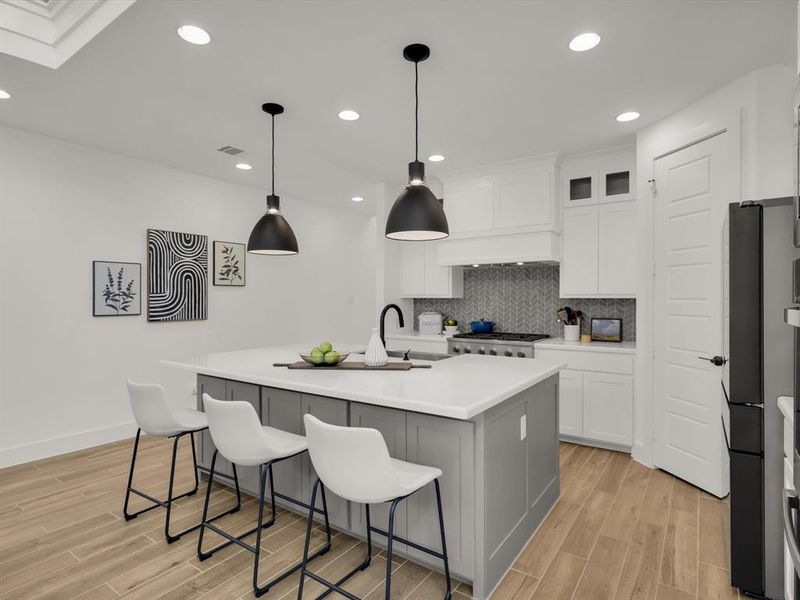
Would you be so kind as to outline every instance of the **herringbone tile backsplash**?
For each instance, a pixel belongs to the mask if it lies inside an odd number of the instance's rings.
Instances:
[[[636,304],[634,299],[563,299],[559,298],[559,267],[554,265],[527,265],[523,266],[492,266],[464,269],[464,299],[414,299],[414,328],[418,323],[417,317],[421,312],[434,311],[458,320],[461,331],[469,331],[468,322],[483,318],[494,321],[496,331],[548,334],[552,337],[563,337],[562,324],[557,322],[556,310],[564,306],[569,306],[584,313],[585,319],[581,333],[589,333],[589,318],[621,318],[623,322],[623,339],[632,341],[636,338],[635,321]]]

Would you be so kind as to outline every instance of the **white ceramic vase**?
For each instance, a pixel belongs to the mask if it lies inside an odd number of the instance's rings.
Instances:
[[[365,365],[369,367],[382,367],[388,363],[388,356],[380,337],[378,328],[373,328],[371,336],[365,354]]]

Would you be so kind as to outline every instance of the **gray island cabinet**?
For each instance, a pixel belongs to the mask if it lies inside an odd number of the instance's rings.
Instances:
[[[202,395],[251,402],[263,424],[303,435],[303,414],[310,413],[331,424],[376,428],[382,433],[392,457],[440,468],[446,534],[452,574],[457,579],[473,583],[473,596],[479,600],[488,597],[559,497],[558,416],[558,372],[564,366],[550,360],[489,357],[455,357],[411,373],[359,373],[363,379],[355,392],[353,372],[302,374],[268,366],[254,374],[252,366],[226,369],[209,364],[208,358],[222,355],[208,355],[182,361],[162,361],[167,365],[193,369],[197,374],[198,408],[202,409]],[[434,492],[431,485],[409,497],[398,508],[395,525],[398,535],[440,551]],[[316,476],[307,454],[275,466],[274,477],[277,490],[307,502]],[[365,534],[364,508],[328,493],[331,526],[361,539]],[[482,377],[500,378],[493,384],[499,391],[479,405],[468,394]],[[259,493],[257,468],[238,468],[241,488],[252,495]],[[441,562],[398,543],[395,551],[439,571]],[[209,433],[202,433],[198,460],[208,468],[214,449]],[[374,525],[386,529],[388,505],[372,507]],[[464,398],[443,398],[438,406],[433,403],[434,396],[447,388],[455,394],[464,385]],[[231,464],[218,458],[217,467],[230,475]],[[470,387],[470,375],[478,365],[485,367]],[[415,397],[425,399],[409,409]],[[375,535],[376,545],[383,545],[384,539]]]

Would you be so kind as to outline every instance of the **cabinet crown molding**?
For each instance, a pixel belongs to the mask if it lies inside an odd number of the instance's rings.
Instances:
[[[492,176],[529,168],[555,169],[559,161],[560,152],[553,152],[544,154],[485,165],[473,168],[439,174],[438,179],[444,183],[449,183],[465,179],[484,176]]]

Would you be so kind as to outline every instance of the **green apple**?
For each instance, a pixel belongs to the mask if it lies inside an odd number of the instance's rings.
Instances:
[[[324,355],[319,348],[314,348],[311,352],[310,357],[313,364],[322,364],[324,361]]]
[[[457,320],[449,318],[451,319],[447,319],[444,324],[447,326],[457,326],[458,322],[457,324]]]
[[[335,364],[339,362],[340,358],[340,353],[336,351],[332,350],[324,354],[324,359],[327,364]]]
[[[319,346],[319,348],[323,354],[327,354],[328,352],[332,351],[333,348],[331,343],[327,341],[323,341]]]
[[[321,351],[319,347],[314,347],[309,353],[309,354],[313,354],[312,355],[319,352],[323,354],[325,353]]]

